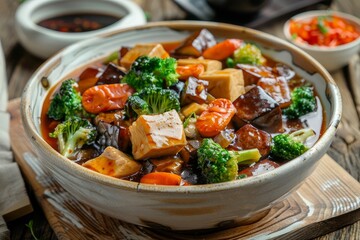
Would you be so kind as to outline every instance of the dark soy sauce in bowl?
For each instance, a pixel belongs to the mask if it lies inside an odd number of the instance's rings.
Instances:
[[[87,32],[97,30],[108,26],[120,20],[120,17],[105,14],[95,13],[75,13],[73,14],[69,14],[57,16],[50,18],[45,19],[37,23],[39,26],[56,31],[61,32],[77,33],[83,32]]]

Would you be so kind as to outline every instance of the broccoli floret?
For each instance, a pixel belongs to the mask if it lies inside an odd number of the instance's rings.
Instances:
[[[57,125],[53,133],[48,134],[50,137],[58,139],[58,145],[60,153],[64,156],[70,158],[76,155],[77,151],[81,149],[84,144],[91,144],[95,140],[97,132],[96,129],[88,120],[77,117],[72,117],[61,123]]]
[[[234,53],[234,59],[235,63],[241,63],[246,64],[259,65],[263,64],[266,60],[265,59],[262,55],[260,49],[254,45],[250,44],[246,44],[238,48]]]
[[[310,137],[316,135],[312,129],[302,129],[289,134],[280,134],[273,137],[272,141],[271,152],[271,156],[279,160],[291,160],[301,155],[307,151],[308,147],[303,144]]]
[[[202,142],[200,147],[197,152],[198,156],[198,164],[199,168],[207,183],[216,183],[234,180],[237,178],[238,172],[238,164],[250,164],[256,162],[260,159],[261,155],[257,149],[252,149],[241,151],[228,151],[224,149],[218,144],[209,138],[205,138]]]
[[[149,87],[156,87],[165,88],[170,86],[178,82],[178,76],[179,76],[176,72],[176,59],[172,58],[168,58],[162,59],[157,57],[139,56],[134,62],[131,66],[130,70],[127,75],[126,74],[122,80],[123,83],[127,83],[138,91],[142,90]]]
[[[315,110],[316,108],[316,101],[314,95],[314,93],[312,87],[302,86],[303,87],[298,87],[293,90],[291,94],[291,98],[292,102],[290,106],[282,111],[285,116],[289,119],[295,119],[299,117]]]
[[[177,93],[172,90],[168,89],[157,88],[153,87],[154,88],[146,88],[139,92],[135,93],[129,97],[125,106],[125,110],[128,117],[135,117],[139,115],[148,114],[160,114],[174,109],[179,112],[180,108],[180,104]]]
[[[51,101],[48,112],[48,117],[57,120],[65,120],[73,116],[86,117],[90,116],[90,114],[86,112],[82,105],[82,98],[79,92],[75,88],[78,84],[72,79],[68,79],[63,82],[58,92]]]

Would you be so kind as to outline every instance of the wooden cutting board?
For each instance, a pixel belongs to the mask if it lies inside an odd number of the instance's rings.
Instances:
[[[299,189],[291,194],[283,201],[274,205],[261,219],[253,223],[224,230],[214,230],[210,232],[189,232],[183,233],[160,230],[155,230],[126,223],[106,216],[79,202],[63,189],[39,163],[25,135],[20,115],[19,98],[9,102],[9,111],[11,115],[11,142],[15,157],[26,179],[31,186],[51,226],[59,239],[175,239],[269,239],[273,238],[282,239],[310,239],[336,230],[346,225],[352,224],[360,219],[360,183],[353,178],[332,159],[327,154],[323,157],[315,171],[303,184]]]

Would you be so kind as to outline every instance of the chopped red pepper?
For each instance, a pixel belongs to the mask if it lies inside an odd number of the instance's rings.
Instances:
[[[336,16],[321,16],[317,17],[314,17],[308,20],[290,20],[290,33],[295,41],[305,42],[311,45],[323,46],[332,47],[348,43],[353,41],[358,38],[360,34],[358,29],[353,25],[344,19],[340,17]]]

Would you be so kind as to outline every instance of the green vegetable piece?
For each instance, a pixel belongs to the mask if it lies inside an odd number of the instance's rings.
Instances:
[[[58,139],[59,152],[64,156],[70,158],[75,156],[78,150],[82,148],[84,144],[91,144],[95,140],[97,132],[96,129],[88,120],[77,117],[72,117],[61,123],[57,125],[53,133],[48,134],[50,137]]]
[[[235,62],[234,59],[230,58],[228,58],[227,57],[226,62],[227,67],[232,68],[236,67],[235,66]]]
[[[217,183],[229,181],[239,179],[238,172],[238,164],[245,164],[249,165],[257,161],[262,157],[258,149],[251,149],[240,151],[228,151],[222,148],[219,144],[215,142],[210,138],[205,138],[202,142],[200,147],[197,152],[198,156],[198,166],[207,183]]]
[[[153,87],[154,88],[146,88],[141,91],[136,93],[129,97],[125,106],[126,115],[131,118],[146,114],[160,114],[174,109],[179,112],[180,108],[180,102],[178,96],[176,92],[172,90]]]
[[[117,61],[117,60],[119,57],[119,51],[116,51],[112,53],[105,59],[104,64],[107,64],[111,62]]]
[[[231,158],[237,162],[239,164],[244,164],[249,165],[253,163],[258,161],[261,157],[261,155],[258,149],[256,148],[252,149],[250,149],[239,151],[229,151]]]
[[[303,143],[310,137],[316,135],[312,129],[302,129],[289,134],[281,134],[277,135],[272,139],[271,154],[272,157],[278,160],[291,160],[305,153],[309,149]]]
[[[265,62],[265,58],[263,57],[259,48],[254,45],[247,43],[249,44],[246,44],[237,49],[234,53],[234,59],[235,63],[239,63],[256,65],[260,65],[264,63]]]
[[[231,158],[230,153],[219,145],[209,138],[205,138],[202,142],[200,147],[197,152],[198,156],[198,166],[202,173],[207,183],[217,183],[235,180],[237,176],[238,170],[238,166],[236,161],[230,160]]]
[[[324,21],[325,17],[323,16],[319,16],[317,20],[318,20],[317,26],[320,32],[325,35],[326,34],[328,33],[328,28],[325,26]]]
[[[291,94],[291,98],[292,102],[290,106],[282,111],[283,114],[289,119],[295,119],[308,113],[313,112],[316,108],[316,101],[312,87],[303,86],[294,89]]]
[[[178,82],[178,76],[179,76],[176,72],[176,59],[172,58],[168,58],[162,59],[157,57],[139,56],[132,65],[130,71],[126,74],[122,80],[123,83],[127,83],[138,91],[151,87],[155,87],[166,88]]]
[[[58,92],[51,101],[50,106],[48,112],[48,117],[57,120],[65,120],[69,118],[74,116],[83,117],[88,117],[92,115],[86,112],[82,105],[82,98],[79,92],[75,88],[78,84],[72,79],[68,79],[63,82]]]
[[[242,179],[247,178],[247,175],[245,174],[239,174],[237,177],[237,179]]]
[[[33,227],[33,220],[31,220],[27,223],[29,224],[25,224],[26,227],[28,227],[31,233],[32,237],[36,240],[40,240],[40,238],[38,238],[35,234]]]
[[[196,118],[196,116],[195,112],[193,112],[184,120],[183,125],[183,127],[186,128],[189,124],[191,118]]]

